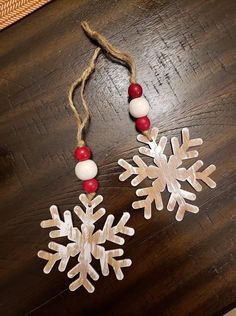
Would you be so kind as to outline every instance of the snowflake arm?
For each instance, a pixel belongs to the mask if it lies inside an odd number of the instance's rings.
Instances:
[[[117,279],[120,280],[122,280],[124,276],[122,270],[123,267],[127,267],[131,266],[132,262],[130,259],[126,259],[116,260],[115,257],[119,257],[123,255],[124,253],[123,249],[116,249],[112,250],[106,251],[105,255],[105,259],[101,264],[101,268],[104,276],[109,274],[109,264],[113,269]]]
[[[171,142],[172,147],[174,156],[181,160],[181,161],[187,159],[198,157],[198,151],[196,150],[191,150],[190,152],[188,148],[202,145],[203,142],[201,138],[191,139],[190,140],[189,129],[187,128],[183,128],[182,131],[182,144],[180,147],[179,143],[178,138],[174,137],[172,137]]]
[[[94,269],[90,263],[83,263],[83,261],[80,257],[79,260],[80,262],[73,267],[67,274],[68,278],[72,278],[79,274],[79,278],[78,278],[70,284],[69,288],[71,291],[75,291],[78,288],[83,285],[88,292],[90,293],[94,292],[95,289],[91,282],[89,281],[88,276],[89,276],[93,279],[91,280],[97,281],[99,278],[99,276],[95,269]]]
[[[119,177],[120,181],[124,181],[128,178],[133,175],[137,175],[136,176],[131,182],[132,186],[136,186],[139,184],[146,178],[150,178],[150,179],[154,178],[159,175],[158,174],[158,168],[155,166],[147,166],[145,163],[139,156],[136,155],[132,158],[135,163],[137,167],[134,167],[123,159],[120,159],[118,162],[119,165],[123,167],[126,171],[122,173]]]
[[[64,246],[55,242],[51,242],[48,244],[48,248],[54,251],[56,251],[55,253],[51,253],[46,251],[40,250],[38,253],[38,257],[48,261],[44,268],[44,273],[49,274],[52,269],[57,261],[61,261],[60,262],[58,266],[58,270],[61,272],[65,271],[67,265],[69,261],[70,257],[74,256],[73,251],[73,243],[71,243],[66,246]]]
[[[199,160],[193,164],[187,171],[187,177],[186,179],[192,186],[196,191],[201,191],[202,189],[202,187],[198,180],[200,180],[206,184],[211,188],[215,188],[216,187],[216,183],[209,177],[216,169],[215,165],[212,164],[202,171],[199,171],[199,169],[203,166],[203,162],[200,160]]]
[[[144,146],[139,148],[139,152],[144,155],[147,156],[154,158],[158,155],[159,155],[163,154],[167,143],[167,138],[164,136],[163,135],[157,143],[157,139],[158,133],[159,132],[158,128],[155,127],[151,130],[150,135],[151,141],[145,136],[141,134],[138,135],[137,138],[138,141],[143,143],[149,146],[149,148]]]
[[[41,222],[41,228],[47,228],[56,227],[60,229],[49,232],[49,236],[52,238],[64,237],[67,236],[69,240],[74,240],[76,234],[79,237],[80,232],[73,228],[71,214],[68,210],[64,212],[64,223],[60,218],[57,206],[53,205],[50,207],[50,211],[52,219],[46,220]],[[46,251],[42,251],[42,250],[38,252],[38,256],[43,259],[48,261],[44,268],[44,273],[49,273],[57,261],[60,261],[58,268],[59,271],[64,271],[71,256],[75,256],[74,255],[73,247],[74,243],[70,243],[66,246],[59,244],[55,242],[51,242],[48,244],[48,248],[57,252],[51,253]]]
[[[178,206],[176,216],[176,220],[181,221],[184,216],[186,211],[194,213],[198,213],[199,209],[197,206],[190,204],[185,201],[186,200],[194,201],[196,198],[195,194],[181,189],[179,184],[177,180],[184,181],[188,181],[191,186],[198,192],[202,190],[202,187],[198,180],[200,180],[205,183],[211,188],[215,188],[216,184],[209,176],[216,170],[215,166],[211,165],[202,171],[198,170],[203,166],[203,162],[201,160],[197,160],[187,171],[185,168],[181,168],[177,169],[176,176],[176,181],[172,180],[172,184],[168,189],[171,194],[169,200],[167,207],[168,211],[173,211],[177,202]]]
[[[112,267],[118,280],[123,279],[123,273],[121,269],[123,267],[127,267],[131,265],[131,260],[129,259],[116,260],[115,257],[122,256],[124,251],[122,249],[118,249],[106,251],[104,247],[99,245],[102,244],[106,241],[110,241],[117,244],[122,245],[125,241],[123,237],[118,236],[116,235],[120,233],[126,235],[132,236],[134,233],[134,229],[126,226],[125,225],[128,221],[131,215],[127,212],[125,212],[119,221],[116,225],[112,227],[114,220],[114,216],[109,214],[102,230],[98,230],[93,236],[93,241],[96,245],[94,248],[92,253],[95,258],[100,260],[100,264],[102,273],[105,276],[109,274],[109,265]]]
[[[41,225],[42,228],[47,228],[56,227],[59,229],[50,232],[49,235],[52,238],[62,237],[69,236],[72,231],[73,227],[71,215],[70,211],[65,211],[64,214],[64,222],[61,220],[59,214],[57,206],[53,205],[50,207],[50,211],[52,219],[42,221],[40,225]]]
[[[175,217],[177,221],[181,221],[183,218],[186,211],[194,213],[196,213],[200,210],[199,209],[197,206],[190,204],[186,202],[186,198],[188,200],[194,201],[196,199],[196,195],[193,193],[180,189],[180,185],[179,188],[177,188],[171,192],[171,193],[167,207],[167,208],[169,211],[173,211],[176,205],[177,204],[178,204],[178,208]]]
[[[137,175],[131,182],[132,186],[136,186],[142,182],[145,178],[153,179],[159,177],[158,168],[157,166],[147,166],[145,162],[137,155],[132,158],[136,165],[136,167],[134,167],[123,159],[118,160],[118,164],[126,170],[119,177],[120,181],[124,181],[133,175]],[[148,145],[151,148],[143,147],[139,148],[139,152],[147,156],[154,158],[156,153],[163,154],[167,141],[167,137],[163,137],[162,136],[158,144],[156,141],[158,134],[158,128],[153,128],[150,135],[151,141],[145,136],[141,134],[137,136],[138,141]]]
[[[168,188],[169,192],[171,193],[167,207],[168,211],[173,211],[177,203],[178,207],[176,215],[176,220],[181,221],[184,216],[186,211],[196,213],[200,210],[197,206],[190,204],[185,201],[186,200],[194,201],[196,199],[196,195],[188,191],[183,190],[177,180],[184,181],[188,181],[196,191],[201,191],[202,187],[198,180],[200,180],[207,184],[209,187],[213,188],[216,186],[215,182],[208,176],[215,170],[215,166],[213,165],[208,166],[204,171],[198,171],[203,166],[203,162],[201,160],[197,160],[187,171],[185,168],[181,168],[177,169],[176,175],[176,179],[172,179],[171,186],[169,183]]]
[[[116,225],[112,227],[115,218],[114,216],[110,214],[107,218],[103,228],[103,230],[98,230],[93,236],[93,241],[97,244],[101,244],[105,242],[106,241],[110,241],[117,244],[122,245],[123,245],[125,241],[123,237],[118,236],[116,235],[120,233],[131,236],[134,234],[134,229],[126,226],[125,225],[128,221],[130,217],[130,215],[128,212],[124,212],[122,216],[117,225]]]
[[[163,209],[163,205],[161,193],[164,189],[165,188],[165,184],[163,184],[160,178],[154,181],[151,187],[141,188],[143,189],[138,189],[136,193],[138,197],[139,196],[146,196],[146,198],[142,200],[140,200],[133,202],[132,206],[135,210],[136,209],[144,208],[144,215],[145,219],[150,219],[152,215],[152,203],[155,202],[155,205],[157,210],[161,210]]]

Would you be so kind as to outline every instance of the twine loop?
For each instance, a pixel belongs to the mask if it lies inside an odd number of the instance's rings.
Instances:
[[[94,71],[96,67],[96,62],[99,55],[102,49],[107,53],[113,57],[125,63],[128,67],[130,71],[130,82],[135,84],[136,80],[136,67],[135,63],[133,59],[129,54],[118,49],[112,46],[104,36],[97,32],[91,29],[89,25],[86,21],[82,21],[81,25],[84,31],[89,38],[96,41],[99,47],[95,49],[94,53],[87,67],[79,78],[74,81],[69,90],[68,94],[69,104],[72,110],[76,120],[77,126],[77,144],[79,148],[85,145],[85,141],[83,137],[83,133],[85,128],[91,117],[89,106],[86,100],[84,95],[86,82]],[[84,112],[83,118],[82,118],[73,101],[76,88],[80,85],[80,96]]]

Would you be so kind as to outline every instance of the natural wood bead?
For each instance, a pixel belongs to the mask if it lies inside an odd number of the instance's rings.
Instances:
[[[93,178],[96,177],[98,170],[96,163],[92,160],[88,159],[88,160],[78,162],[76,165],[75,169],[75,173],[77,177],[81,180],[88,180]]]
[[[149,104],[147,100],[142,96],[143,97],[136,98],[130,101],[129,106],[129,111],[131,115],[135,118],[143,117],[147,115],[149,111]]]

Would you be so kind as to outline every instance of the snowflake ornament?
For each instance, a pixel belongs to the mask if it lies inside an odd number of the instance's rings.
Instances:
[[[64,220],[60,219],[57,206],[53,205],[50,207],[51,219],[45,220],[41,222],[41,228],[47,228],[56,227],[57,229],[50,231],[49,235],[52,239],[56,238],[65,237],[69,240],[66,246],[53,241],[49,242],[48,248],[54,251],[53,253],[41,250],[37,253],[39,257],[47,261],[47,263],[44,268],[44,273],[49,273],[57,261],[59,262],[58,269],[61,272],[65,270],[69,261],[72,257],[77,257],[78,263],[66,274],[70,278],[78,276],[70,285],[69,288],[72,292],[83,285],[88,292],[92,293],[95,289],[88,277],[95,281],[99,279],[99,275],[92,266],[92,257],[100,261],[101,272],[106,277],[109,273],[109,265],[113,268],[116,278],[120,281],[124,276],[121,268],[131,266],[131,259],[116,259],[124,254],[124,250],[120,248],[111,250],[107,250],[101,245],[108,241],[119,245],[123,245],[125,241],[122,237],[118,236],[119,233],[130,236],[134,234],[134,229],[129,227],[125,226],[131,215],[126,212],[122,215],[118,223],[113,227],[114,215],[108,215],[102,230],[95,231],[95,227],[94,223],[100,219],[106,212],[104,208],[99,208],[95,213],[94,210],[103,200],[103,196],[97,195],[91,202],[84,193],[78,197],[85,208],[85,212],[80,206],[75,206],[74,211],[82,223],[80,230],[73,225],[71,211],[64,211]]]
[[[139,209],[144,208],[144,217],[150,220],[152,213],[152,205],[154,201],[157,210],[163,210],[163,205],[161,193],[167,188],[170,193],[167,209],[172,212],[178,204],[176,216],[176,221],[181,221],[184,217],[186,211],[193,213],[197,213],[199,208],[185,200],[195,201],[196,197],[194,193],[181,189],[181,182],[187,181],[196,191],[201,191],[202,187],[199,180],[205,183],[211,188],[216,188],[216,183],[209,177],[217,168],[213,165],[208,166],[204,171],[198,171],[203,165],[202,160],[197,160],[191,167],[187,169],[182,166],[183,161],[189,159],[198,157],[198,150],[188,150],[193,147],[203,144],[203,140],[199,138],[190,140],[188,128],[182,129],[182,145],[180,145],[178,140],[175,136],[171,140],[173,154],[168,158],[164,153],[167,142],[167,138],[163,136],[157,142],[158,128],[153,128],[150,132],[150,140],[145,136],[141,134],[136,137],[138,141],[150,147],[140,147],[139,152],[144,155],[153,158],[155,165],[148,166],[137,154],[132,158],[136,166],[133,166],[122,158],[117,163],[126,170],[120,175],[119,180],[124,181],[133,175],[136,175],[131,182],[132,186],[138,186],[145,178],[154,179],[151,186],[137,190],[135,195],[144,197],[142,200],[136,201],[131,205],[135,209]]]

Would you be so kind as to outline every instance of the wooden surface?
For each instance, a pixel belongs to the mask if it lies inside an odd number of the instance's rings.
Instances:
[[[1,198],[0,262],[1,280],[0,305],[1,315],[199,315],[220,315],[236,303],[236,246],[235,159],[236,150],[235,75],[234,55],[235,51],[235,32],[234,27],[235,1],[229,0],[124,1],[73,1],[60,0],[54,1],[1,33],[1,62],[0,77],[1,87],[0,162],[1,182],[0,190]],[[131,204],[135,199],[135,189],[126,182],[120,183],[117,178],[122,171],[117,164],[118,158],[130,159],[137,151],[136,132],[127,112],[128,71],[122,66],[100,56],[97,70],[87,87],[87,97],[93,117],[86,139],[100,168],[99,179],[107,213],[119,216],[124,210],[133,213],[129,224],[137,230],[135,236],[127,238],[125,253],[133,262],[132,267],[125,269],[125,280],[117,281],[113,274],[99,279],[94,294],[89,294],[83,289],[71,293],[68,289],[69,281],[65,274],[55,270],[49,275],[44,275],[42,270],[45,263],[36,256],[38,249],[46,249],[49,234],[39,226],[40,221],[48,217],[50,204],[56,203],[62,211],[77,204],[82,187],[74,175],[75,162],[72,155],[75,144],[75,122],[67,103],[67,92],[70,84],[81,73],[93,51],[94,47],[81,30],[79,21],[86,19],[115,45],[130,52],[137,62],[139,80],[151,105],[151,119],[167,137],[180,136],[180,129],[189,126],[192,137],[202,137],[205,143],[199,149],[201,159],[207,164],[214,163],[218,168],[212,177],[217,183],[217,188],[212,190],[204,186],[204,190],[198,194],[196,204],[201,208],[198,215],[188,214],[181,223],[175,221],[174,214],[165,210],[154,213],[151,221],[144,220],[142,211],[132,211]],[[165,202],[169,196],[164,193]]]

